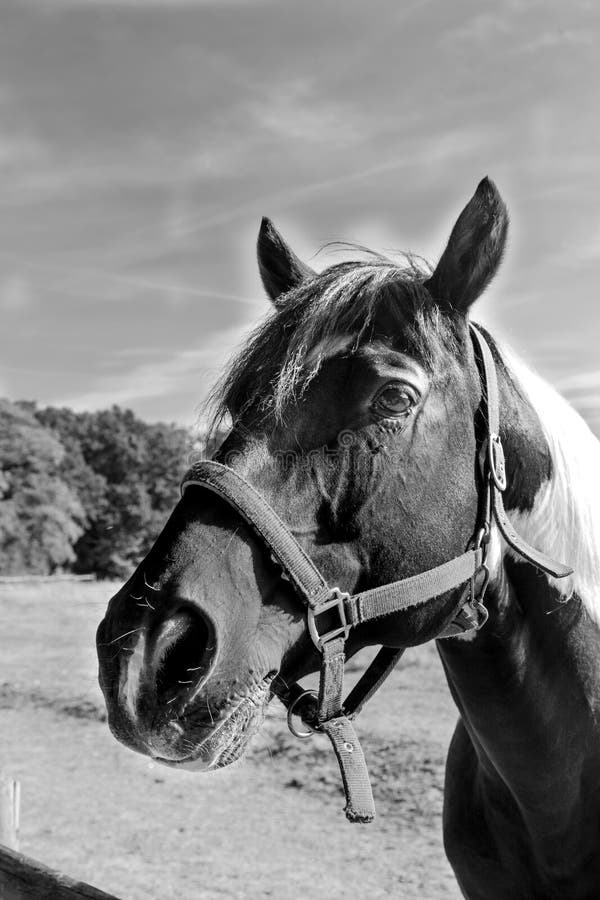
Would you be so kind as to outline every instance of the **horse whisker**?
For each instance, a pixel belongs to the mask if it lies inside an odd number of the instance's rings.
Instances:
[[[210,705],[207,700],[207,704],[206,704],[208,712],[211,722],[212,725],[214,725],[214,720],[210,706]]]
[[[238,528],[235,528],[226,546],[222,552],[222,556],[226,554],[231,544],[238,532]]]
[[[143,608],[149,608],[153,611],[155,611],[155,609],[150,603],[148,599],[149,598],[144,598],[145,602],[143,603],[137,603],[136,605]]]
[[[148,583],[144,571],[143,576],[144,584],[151,590],[155,592],[160,592],[160,589],[159,589]]]
[[[143,629],[137,628],[129,631],[108,642],[107,646],[111,645],[123,639],[123,638],[132,634],[140,632]]]
[[[274,761],[273,760],[273,755],[270,742],[266,737],[262,731],[259,731],[257,737],[261,738],[263,741],[270,758],[270,762]]]

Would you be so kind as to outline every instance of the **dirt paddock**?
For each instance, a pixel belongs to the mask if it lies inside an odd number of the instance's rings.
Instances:
[[[450,900],[461,897],[442,849],[441,820],[444,758],[456,717],[434,646],[414,650],[359,719],[358,726],[372,777],[379,818],[369,827],[346,824],[337,766],[325,738],[296,742],[287,731],[282,707],[276,705],[246,760],[212,776],[171,771],[125,749],[108,732],[96,676],[94,634],[114,586],[104,583],[53,585],[0,585],[0,766],[22,783],[21,847],[25,853],[127,900],[210,900],[214,898],[262,898],[328,900],[395,897],[407,900]],[[350,677],[357,677],[359,663],[354,663]]]

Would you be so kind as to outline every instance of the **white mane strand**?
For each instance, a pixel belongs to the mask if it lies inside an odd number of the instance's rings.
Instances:
[[[552,479],[540,488],[532,510],[526,513],[509,511],[511,520],[517,530],[532,545],[574,569],[574,576],[562,579],[548,579],[562,595],[568,597],[574,591],[578,594],[592,618],[600,625],[600,443],[583,419],[558,392],[505,348],[499,350],[510,372],[538,415],[549,446],[553,463]]]

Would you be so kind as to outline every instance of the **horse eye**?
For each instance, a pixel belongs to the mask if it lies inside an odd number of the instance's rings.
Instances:
[[[373,404],[373,408],[378,414],[391,417],[404,415],[410,413],[416,402],[415,398],[401,385],[392,384],[385,387],[376,397]]]

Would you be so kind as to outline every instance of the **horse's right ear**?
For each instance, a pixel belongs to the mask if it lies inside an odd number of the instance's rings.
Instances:
[[[432,276],[424,284],[434,299],[442,302],[465,314],[470,306],[481,294],[494,276],[500,264],[505,247],[509,220],[506,207],[495,185],[486,177],[480,182],[475,193],[460,215],[452,231],[446,248]]]
[[[263,217],[257,241],[257,252],[259,271],[266,292],[276,306],[280,306],[280,298],[307,278],[315,276],[315,272],[298,258],[288,246],[269,219]]]

